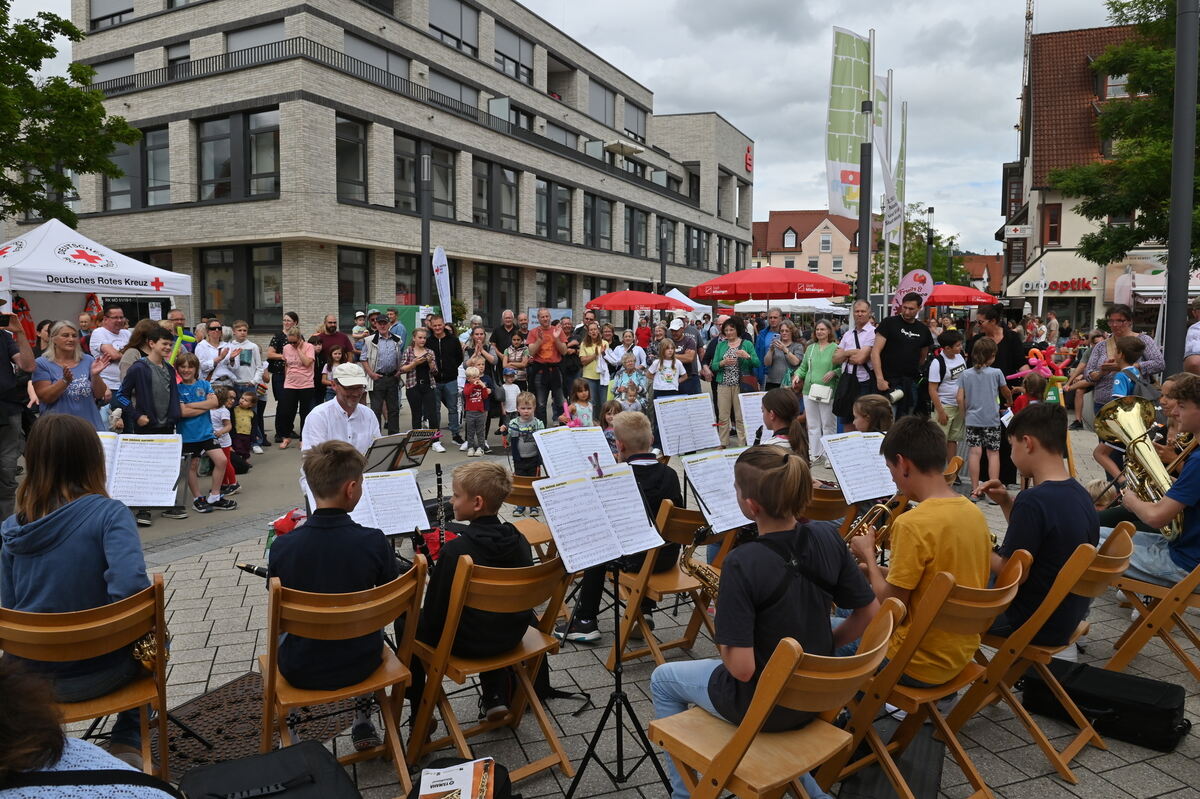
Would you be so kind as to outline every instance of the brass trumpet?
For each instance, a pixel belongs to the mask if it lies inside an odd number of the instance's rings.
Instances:
[[[1127,396],[1115,399],[1104,405],[1096,416],[1094,424],[1095,430],[1102,441],[1124,447],[1126,452],[1125,474],[1127,487],[1145,502],[1156,502],[1163,498],[1173,483],[1169,470],[1162,462],[1149,437],[1149,433],[1157,415],[1154,402],[1139,397]],[[1161,532],[1167,539],[1174,540],[1182,532],[1182,514],[1178,514]]]
[[[898,492],[885,502],[874,505],[861,517],[854,522],[845,534],[844,539],[848,544],[850,539],[863,534],[871,527],[875,527],[875,547],[877,552],[883,551],[888,535],[890,526],[896,517],[908,509],[909,499],[903,494]]]

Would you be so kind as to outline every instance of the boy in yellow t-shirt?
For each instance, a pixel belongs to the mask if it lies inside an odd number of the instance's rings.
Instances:
[[[911,612],[918,605],[934,576],[943,570],[953,575],[958,585],[973,587],[987,586],[991,548],[988,525],[981,511],[968,499],[954,492],[944,481],[947,448],[945,435],[934,422],[909,415],[894,423],[880,447],[898,490],[919,503],[914,509],[900,515],[891,526],[891,568],[880,567],[875,560],[874,531],[851,539],[850,548],[862,565],[879,600],[897,596]],[[972,658],[979,644],[979,636],[951,633],[936,629],[928,631],[900,681],[922,688],[942,684],[954,678]],[[895,632],[889,645],[888,658],[895,656],[909,629],[908,618]]]

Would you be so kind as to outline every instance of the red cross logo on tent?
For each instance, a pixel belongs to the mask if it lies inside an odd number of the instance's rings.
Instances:
[[[160,278],[156,276],[150,285],[154,287],[157,291],[161,291],[165,284],[163,282]]]
[[[102,256],[95,255],[82,249],[77,249],[68,255],[78,260],[85,261],[90,264],[96,264],[103,260]]]

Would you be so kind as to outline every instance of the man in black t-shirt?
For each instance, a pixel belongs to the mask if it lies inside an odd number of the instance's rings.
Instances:
[[[933,344],[933,338],[927,326],[916,319],[923,303],[919,294],[909,293],[904,296],[898,314],[882,321],[875,329],[875,339],[871,354],[871,361],[878,391],[885,395],[897,389],[902,390],[905,394],[894,403],[897,418],[914,413],[917,396],[917,382],[921,368],[929,349]]]

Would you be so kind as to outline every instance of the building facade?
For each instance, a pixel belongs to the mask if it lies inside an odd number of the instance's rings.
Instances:
[[[305,328],[336,309],[343,326],[369,304],[416,304],[431,294],[420,264],[422,211],[429,215],[431,246],[443,246],[450,260],[452,293],[494,325],[501,309],[546,306],[578,312],[592,296],[629,287],[647,289],[660,280],[660,245],[667,255],[666,284],[685,288],[748,263],[751,240],[753,141],[716,113],[655,115],[653,92],[513,0],[91,0],[73,0],[72,20],[91,35],[74,46],[73,59],[93,66],[108,109],[144,132],[142,141],[113,155],[127,176],[116,181],[85,175],[79,182],[80,232],[112,247],[193,277],[189,319],[207,308],[264,332],[279,325],[284,310],[297,310]]]
[[[1020,122],[1020,160],[1004,164],[1002,210],[1006,223],[995,235],[1005,245],[1004,260],[1005,296],[1026,301],[1034,314],[1054,311],[1059,319],[1069,318],[1078,329],[1092,328],[1104,314],[1104,306],[1115,301],[1128,302],[1134,297],[1129,286],[1142,274],[1142,283],[1155,282],[1149,273],[1161,269],[1166,246],[1150,244],[1130,252],[1122,261],[1100,267],[1077,253],[1081,236],[1099,228],[1077,212],[1077,200],[1065,197],[1051,185],[1050,174],[1053,170],[1102,160],[1111,154],[1112,142],[1101,140],[1094,124],[1105,103],[1127,99],[1124,76],[1099,76],[1091,67],[1092,60],[1108,48],[1134,36],[1134,27],[1120,26],[1036,34],[1031,37],[1029,86],[1024,88]],[[1109,218],[1107,225],[1129,224],[1129,219]]]
[[[752,265],[799,269],[814,272],[846,282],[853,286],[857,273],[858,244],[857,240],[858,222],[854,220],[829,214],[827,210],[801,210],[797,211],[770,211],[767,222],[755,222],[753,228]]]

